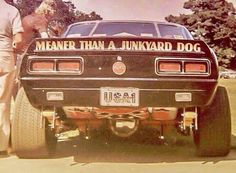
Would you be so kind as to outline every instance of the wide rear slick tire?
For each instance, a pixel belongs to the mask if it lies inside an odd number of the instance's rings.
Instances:
[[[56,145],[56,137],[51,129],[48,125],[47,119],[43,118],[40,111],[32,106],[29,101],[23,88],[21,88],[18,93],[15,104],[15,110],[13,115],[12,124],[12,143],[13,149],[18,157],[23,158],[46,158],[50,156],[55,149]]]
[[[196,147],[197,155],[202,156],[226,156],[230,151],[231,126],[231,119],[230,106],[227,92],[225,87],[219,86],[217,89],[215,96],[212,101],[211,104],[202,110],[198,118],[198,130],[194,132],[194,141],[196,145]]]

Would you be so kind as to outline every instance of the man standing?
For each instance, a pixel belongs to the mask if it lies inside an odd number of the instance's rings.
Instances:
[[[18,48],[22,40],[22,34],[23,30],[20,16],[19,11],[14,7],[8,4],[4,0],[0,0],[0,9],[1,13],[0,18],[0,155],[6,155],[9,142],[10,132],[10,107],[12,91],[13,86],[15,78],[15,62],[13,50],[14,48]]]

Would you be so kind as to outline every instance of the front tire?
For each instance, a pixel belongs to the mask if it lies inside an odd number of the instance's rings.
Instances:
[[[194,132],[194,141],[196,145],[197,153],[197,155],[202,156],[223,156],[227,155],[230,151],[231,126],[231,119],[230,106],[227,92],[225,87],[218,86],[215,96],[211,104],[202,110],[198,118],[198,130]]]
[[[37,109],[32,106],[29,101],[23,88],[21,88],[18,93],[15,104],[15,110],[13,115],[12,124],[12,143],[13,149],[18,157],[23,158],[44,158],[49,157],[56,146],[56,137],[51,129],[48,125],[48,119],[42,118],[40,110]]]

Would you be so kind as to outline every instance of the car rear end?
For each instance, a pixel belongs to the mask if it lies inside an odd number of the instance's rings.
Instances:
[[[167,122],[173,125],[178,125],[182,131],[186,131],[186,120],[182,121],[181,114],[189,114],[189,121],[195,121],[198,108],[207,106],[212,99],[217,85],[218,73],[216,59],[204,42],[200,41],[171,39],[149,38],[102,38],[87,37],[85,38],[41,39],[36,39],[29,48],[28,52],[24,57],[21,65],[20,80],[22,85],[31,104],[38,109],[56,111],[56,114],[50,115],[58,115],[63,111],[63,116],[70,120],[73,120],[82,132],[86,133],[86,127],[89,126],[92,130],[101,127],[108,121],[109,127],[117,136],[124,137],[128,137],[137,131],[138,127],[160,127],[156,124],[162,124]],[[188,127],[193,124],[189,122]],[[124,130],[127,126],[129,130]]]
[[[229,137],[223,145],[213,141],[218,136],[223,140],[230,132],[230,114],[227,93],[225,89],[217,86],[218,80],[218,68],[217,59],[214,53],[203,41],[193,40],[187,30],[180,26],[166,24],[126,22],[91,22],[71,25],[63,38],[37,39],[32,42],[22,60],[19,78],[22,86],[17,97],[14,128],[13,133],[20,134],[18,124],[23,124],[28,127],[20,130],[31,129],[31,124],[27,123],[34,119],[34,131],[27,130],[22,138],[17,138],[12,140],[25,144],[17,149],[31,151],[23,139],[29,136],[38,138],[48,134],[41,128],[49,129],[58,135],[63,131],[76,128],[88,139],[92,130],[104,129],[119,137],[129,137],[144,129],[149,128],[157,130],[158,139],[164,140],[170,126],[184,135],[190,135],[192,130],[197,149],[201,153],[209,149],[206,155],[226,155],[229,151]],[[47,141],[44,137],[41,141],[47,149]],[[37,149],[39,145],[36,140],[33,146]],[[224,109],[219,106],[221,101],[225,104]],[[216,135],[212,135],[214,130],[219,131]],[[24,116],[20,115],[25,110],[27,111]],[[220,114],[214,111],[220,109]],[[214,129],[208,129],[212,124]],[[151,24],[153,28],[149,29]],[[14,135],[18,137],[22,135]]]

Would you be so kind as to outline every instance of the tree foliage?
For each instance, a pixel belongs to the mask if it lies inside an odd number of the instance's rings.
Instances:
[[[182,24],[188,28],[195,38],[199,39],[203,39],[216,53],[218,57],[219,65],[228,68],[236,68],[236,10],[233,5],[225,0],[189,0],[184,3],[184,8],[192,11],[192,14],[182,14],[178,16],[169,15],[166,19],[167,21]]]
[[[72,2],[68,1],[58,0],[54,0],[56,3],[56,14],[53,20],[58,20],[62,22],[67,26],[72,23],[81,21],[94,20],[102,20],[102,17],[94,12],[92,12],[89,14],[84,13],[76,9],[75,5]],[[16,4],[15,5],[19,10],[21,14],[22,18],[23,17],[30,14],[40,5],[43,0],[17,0]]]

